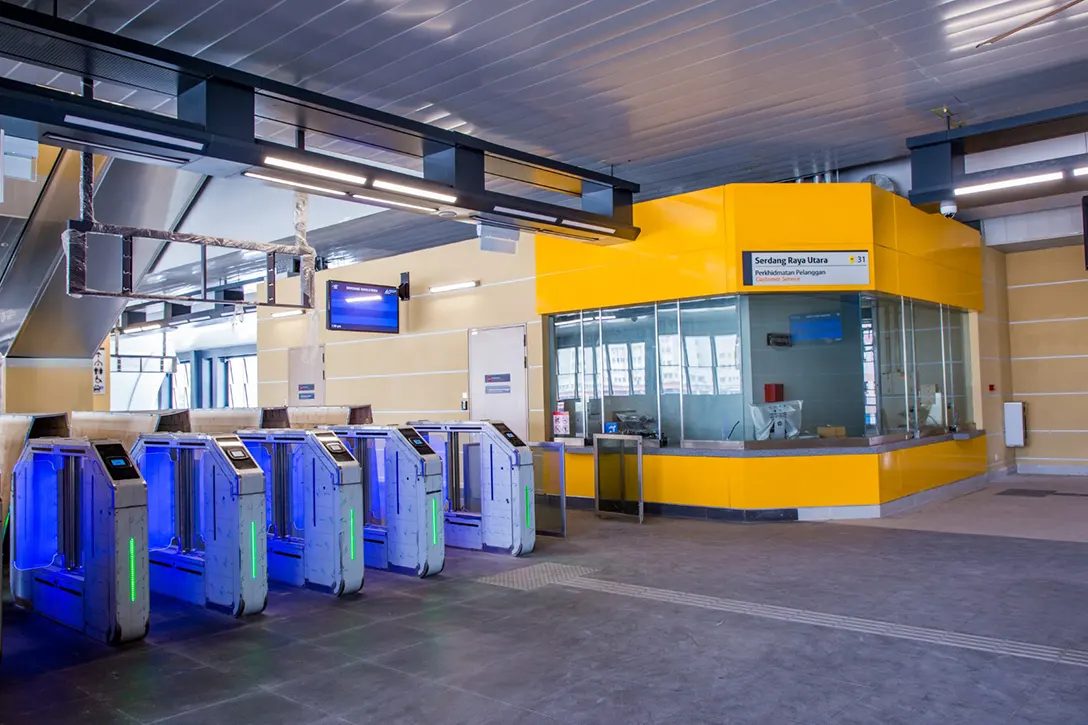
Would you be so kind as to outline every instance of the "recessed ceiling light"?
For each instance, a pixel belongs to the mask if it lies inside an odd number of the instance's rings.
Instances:
[[[392,206],[430,213],[438,212],[438,208],[429,207],[403,202],[378,198],[359,194],[351,194],[352,198],[357,200]]]
[[[303,314],[303,310],[299,309],[295,309],[293,310],[289,310],[277,312],[271,314],[271,318],[282,318],[301,315]]]
[[[264,159],[265,165],[287,170],[295,171],[349,183],[364,184],[368,181],[366,177],[302,163],[267,155]]]
[[[429,199],[446,203],[453,204],[457,202],[457,196],[414,187],[392,182],[385,181],[380,179],[373,182],[373,186],[380,189],[407,194],[413,196]]]
[[[108,144],[87,141],[57,134],[50,132],[43,134],[43,139],[54,141],[63,145],[77,145],[100,150],[112,154],[122,154],[166,163],[179,165],[187,163],[186,159],[133,150]]]
[[[956,196],[961,196],[1018,187],[1060,180],[1064,179],[1064,172],[1055,172],[992,182],[957,188],[953,191]]]
[[[556,223],[557,217],[509,208],[507,207],[496,206],[493,210],[495,213],[504,214],[526,218],[540,221],[548,223]]]
[[[567,219],[562,221],[564,225],[586,230],[607,234],[614,234],[616,230],[613,228],[606,227]]]
[[[434,286],[429,287],[429,292],[433,294],[467,289],[478,287],[480,284],[479,280],[472,280],[467,281]]]

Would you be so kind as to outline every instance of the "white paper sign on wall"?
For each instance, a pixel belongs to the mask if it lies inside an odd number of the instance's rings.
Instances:
[[[100,348],[95,351],[92,361],[93,394],[98,395],[104,395],[106,391],[106,353],[104,348]]]
[[[866,251],[771,251],[767,252],[743,252],[743,282],[745,286],[756,287],[860,286],[870,284],[870,254]]]

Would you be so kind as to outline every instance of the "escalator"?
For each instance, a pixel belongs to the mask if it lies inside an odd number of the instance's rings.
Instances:
[[[9,359],[89,360],[113,327],[127,301],[121,298],[71,297],[67,294],[67,265],[60,238],[70,219],[78,218],[80,153],[64,150],[57,155],[34,206],[16,241],[11,233],[13,248],[5,248],[0,273],[0,354]],[[102,222],[133,227],[175,230],[203,185],[203,176],[165,166],[96,157],[95,218]],[[88,234],[87,285],[92,288],[114,290],[121,287],[121,239],[114,237]],[[133,280],[136,285],[149,273],[167,243],[139,238],[133,245]]]

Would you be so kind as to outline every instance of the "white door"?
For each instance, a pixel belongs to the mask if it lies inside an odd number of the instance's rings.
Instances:
[[[495,420],[505,422],[523,441],[528,439],[527,355],[525,325],[469,330],[469,389],[470,415],[473,420]]]

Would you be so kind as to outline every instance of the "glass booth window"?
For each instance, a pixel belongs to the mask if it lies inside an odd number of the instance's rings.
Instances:
[[[600,315],[601,339],[600,351],[604,432],[612,432],[656,438],[658,429],[657,381],[649,379],[647,372],[654,365],[655,311],[653,305],[601,311]]]
[[[741,440],[743,436],[745,410],[741,369],[740,322],[737,296],[713,299],[684,301],[680,303],[680,327],[683,343],[680,347],[683,363],[683,372],[681,376],[683,439],[706,441]]]
[[[943,324],[944,313],[941,306],[921,301],[909,301],[909,307],[913,315],[913,358],[915,393],[914,410],[911,411],[914,429],[924,431],[942,431],[947,428],[947,411],[949,406],[947,372],[944,362],[947,332]]]
[[[945,323],[948,329],[946,359],[948,384],[947,393],[951,406],[949,425],[958,429],[973,428],[975,423],[973,405],[972,382],[970,374],[970,345],[968,332],[969,320],[969,313],[963,310],[945,307]]]
[[[552,331],[552,379],[553,411],[566,414],[568,430],[567,434],[556,432],[557,437],[572,436],[580,438],[586,437],[585,403],[582,376],[583,345],[582,340],[582,313],[555,316],[553,320]]]
[[[659,400],[660,422],[659,429],[663,442],[676,446],[682,441],[682,409],[681,394],[683,379],[683,361],[679,331],[679,302],[658,303],[656,311],[657,335],[657,374],[660,393]]]
[[[829,294],[770,294],[749,296],[745,363],[749,366],[751,386],[749,411],[745,418],[745,439],[752,440],[768,437],[859,437],[865,434],[865,393],[860,298],[858,294]],[[776,396],[781,385],[782,401],[792,404],[781,430],[766,425],[766,419],[782,411],[766,407],[774,403],[767,396]]]

